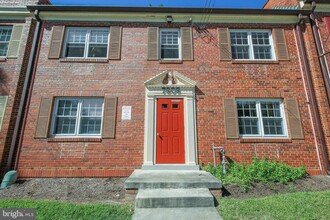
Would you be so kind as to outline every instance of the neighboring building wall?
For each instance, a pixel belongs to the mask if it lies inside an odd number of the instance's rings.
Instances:
[[[49,0],[0,0],[0,6],[25,6],[29,5],[44,4],[50,4]]]
[[[93,177],[128,176],[133,170],[141,167],[143,161],[145,90],[143,82],[166,70],[171,71],[177,71],[197,82],[196,94],[198,155],[199,163],[213,162],[211,143],[224,146],[228,160],[247,163],[252,161],[253,156],[271,158],[295,166],[304,165],[311,174],[320,174],[320,172],[307,101],[305,93],[293,25],[217,25],[208,25],[207,33],[197,33],[195,29],[193,34],[194,56],[194,61],[183,61],[183,63],[163,63],[147,60],[147,26],[169,27],[164,23],[145,24],[141,23],[113,23],[103,22],[98,24],[86,23],[63,23],[47,22],[43,34],[43,38],[28,117],[23,140],[18,169],[20,177],[24,178],[33,177]],[[41,97],[72,96],[103,96],[109,95],[118,97],[117,116],[115,139],[104,139],[95,141],[79,139],[35,139],[35,133]],[[281,139],[226,139],[224,117],[224,98],[284,98],[294,98],[298,100],[300,115],[303,127],[304,140]],[[78,62],[48,59],[48,55],[53,25],[65,25],[74,26],[78,24],[84,26],[108,26],[119,25],[123,26],[121,59],[103,63],[91,62]],[[284,28],[290,59],[289,61],[247,62],[220,61],[218,43],[218,27],[223,27],[247,29],[259,29]],[[121,121],[121,112],[122,106],[132,106],[132,121]],[[170,27],[180,27],[179,23],[174,23]]]
[[[311,26],[307,23],[307,29],[304,38],[307,52],[308,52],[310,66],[312,71],[314,87],[316,95],[318,106],[320,113],[322,126],[324,134],[326,140],[327,150],[327,156],[330,161],[330,116],[329,118],[330,109],[328,97],[326,95],[325,85],[321,70],[320,63],[313,34],[309,28]],[[330,12],[318,12],[319,6],[321,11],[324,4],[330,2],[321,1],[322,5],[318,4],[318,1],[316,1],[316,9],[315,13],[317,18],[317,24],[323,46],[325,52],[330,50],[330,23],[328,27],[325,21],[325,17],[330,17]],[[268,0],[268,1],[263,8],[272,8],[278,6],[296,6],[299,1],[297,0]],[[326,58],[328,66],[328,71],[330,66],[330,60],[329,55],[326,55]],[[306,7],[310,7],[310,4],[306,3]]]
[[[266,9],[271,9],[275,7],[280,7],[297,6],[298,4],[298,0],[268,0],[265,4],[263,8]]]
[[[0,25],[11,26],[18,24],[23,26],[22,37],[20,46],[18,56],[17,58],[6,58],[0,59],[0,69],[1,79],[0,96],[8,96],[5,112],[3,120],[2,127],[0,134],[0,159],[1,163],[0,168],[1,171],[0,176],[3,174],[8,158],[9,150],[12,138],[14,125],[21,95],[21,91],[23,86],[23,81],[25,76],[27,65],[28,57],[30,50],[31,45],[32,37],[34,33],[34,25],[31,25],[32,19],[28,17],[26,20],[21,22],[15,21],[9,21],[1,20]]]
[[[322,122],[327,142],[327,155],[330,162],[330,119],[329,114],[330,116],[330,111],[329,100],[327,99],[326,92],[324,88],[324,83],[322,75],[320,75],[321,71],[320,69],[316,71],[317,75],[318,73],[317,78],[320,78],[318,86],[315,87],[319,89],[320,90],[316,92],[321,96],[319,96],[320,104],[320,109],[322,117]],[[316,12],[318,29],[320,34],[321,40],[323,47],[323,49],[325,53],[330,52],[330,16],[330,12],[327,13],[317,13]],[[330,63],[330,54],[326,54],[325,58],[327,62],[327,67],[329,71]],[[313,57],[315,62],[320,63],[315,55]],[[329,25],[327,28],[326,17],[328,17],[329,19]],[[310,37],[308,41],[313,42],[313,37]],[[316,50],[313,54],[317,54]]]

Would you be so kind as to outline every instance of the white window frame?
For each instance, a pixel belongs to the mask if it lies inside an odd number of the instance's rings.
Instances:
[[[13,31],[13,27],[11,26],[0,26],[0,29],[11,29],[11,35],[9,39],[9,41],[0,41],[0,43],[8,43],[8,48],[9,46],[9,44],[12,37]],[[1,56],[0,57],[3,58],[7,57],[9,47],[8,49],[7,47],[7,51],[5,55]]]
[[[8,98],[8,96],[0,96],[0,97],[4,97],[4,101],[5,99],[2,111],[0,117],[0,132],[2,129],[3,120],[4,118],[6,109]]]
[[[232,29],[228,32],[232,33],[235,32],[246,32],[248,36],[249,53],[250,59],[234,59],[233,57],[233,60],[248,60],[263,61],[276,60],[276,57],[274,48],[274,44],[271,30],[253,29],[249,30],[243,29]],[[272,59],[255,59],[254,55],[254,51],[252,41],[252,32],[267,33],[269,34],[269,40],[271,48],[271,53]],[[231,36],[230,39],[230,43],[231,41]]]
[[[182,57],[181,50],[182,52],[181,43],[181,32],[179,28],[160,28],[159,33],[159,58],[162,60],[181,60],[182,58]],[[161,49],[162,43],[161,45],[162,36],[162,32],[166,32],[164,31],[174,31],[178,32],[178,50],[179,58],[162,58],[161,55]]]
[[[64,47],[62,51],[62,57],[66,58],[83,59],[108,59],[109,50],[110,38],[110,28],[94,27],[66,27],[65,34],[65,38],[63,46]],[[107,30],[108,32],[107,52],[107,53],[106,57],[88,57],[88,50],[90,42],[89,43],[90,35],[90,34],[92,30]],[[84,56],[82,57],[70,57],[66,56],[68,39],[69,35],[69,30],[82,30],[87,31],[86,35],[86,39],[84,51]]]
[[[104,97],[56,97],[55,100],[52,114],[51,129],[51,136],[57,138],[77,138],[81,137],[86,138],[100,138],[102,135],[103,124],[104,112]],[[82,100],[86,100],[88,99],[96,99],[103,100],[102,106],[101,123],[100,133],[98,134],[79,134],[80,127],[81,115]],[[75,134],[57,134],[55,133],[56,121],[56,117],[59,104],[59,100],[60,102],[62,100],[78,100],[77,114],[76,119],[75,130]]]
[[[249,101],[256,102],[256,107],[258,122],[259,134],[240,134],[238,135],[242,138],[287,138],[288,136],[288,132],[287,128],[286,117],[284,109],[283,99],[245,99],[241,98],[243,99],[236,99],[236,108],[237,106],[237,102],[242,101]],[[264,101],[268,102],[270,101],[279,102],[280,106],[280,110],[283,121],[283,128],[282,126],[283,131],[283,135],[266,135],[264,134],[263,119],[261,111],[261,107],[260,103]],[[238,110],[236,110],[237,112],[237,122],[238,120]],[[239,129],[239,125],[238,123],[238,127]]]

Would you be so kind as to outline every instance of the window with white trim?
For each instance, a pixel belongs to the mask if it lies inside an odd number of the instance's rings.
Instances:
[[[4,117],[6,107],[8,96],[0,96],[0,131],[1,131],[3,119]]]
[[[258,99],[253,100],[249,99],[241,99],[236,101],[237,103],[237,112],[238,116],[239,132],[240,136],[245,137],[283,137],[287,136],[287,131],[285,121],[283,105],[283,100],[263,99],[264,100]]]
[[[238,60],[274,60],[275,58],[272,38],[270,30],[230,30],[230,38],[231,42],[232,58]]]
[[[160,29],[160,55],[161,59],[171,59],[169,60],[177,59],[181,59],[181,43],[180,30],[178,29]]]
[[[72,28],[66,28],[66,34],[64,46],[64,52],[63,57],[76,58],[107,58],[108,54],[109,36],[109,28]]]
[[[12,32],[12,27],[10,26],[0,26],[0,57],[6,57],[8,49],[8,47],[10,40]]]
[[[52,134],[56,136],[100,136],[101,134],[102,123],[103,107],[103,98],[57,98],[55,101],[53,117]]]

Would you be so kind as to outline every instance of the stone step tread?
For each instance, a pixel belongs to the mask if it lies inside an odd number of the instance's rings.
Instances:
[[[208,197],[213,198],[213,197],[210,192],[207,188],[201,188],[181,189],[176,189],[171,188],[167,189],[141,189],[138,191],[137,198],[173,198],[192,197]]]
[[[204,171],[165,171],[135,170],[131,176],[125,181],[124,187],[127,189],[132,189],[155,188],[199,188],[218,189],[222,189],[222,184],[213,176],[209,173]]]
[[[136,207],[141,208],[159,208],[192,207],[214,207],[214,199],[210,191],[206,188],[195,188],[193,189],[139,189],[136,199],[136,204],[135,202]]]
[[[199,220],[203,219],[212,220],[222,220],[222,218],[219,214],[215,207],[211,207],[203,208],[199,208],[193,207],[195,208],[136,208],[132,219],[135,220],[150,220],[148,219],[157,220],[178,220],[176,219],[185,220]]]

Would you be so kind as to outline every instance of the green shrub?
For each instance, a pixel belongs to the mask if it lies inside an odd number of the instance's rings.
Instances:
[[[253,158],[253,163],[244,165],[233,162],[227,165],[226,175],[223,174],[222,169],[222,164],[215,167],[209,162],[205,167],[202,163],[202,167],[205,171],[209,172],[217,178],[222,181],[223,185],[231,184],[238,185],[242,187],[244,191],[247,191],[252,184],[257,182],[266,183],[274,183],[279,182],[284,184],[306,176],[305,168],[302,166],[297,168],[275,161],[269,161],[264,158],[260,160],[257,158]]]

